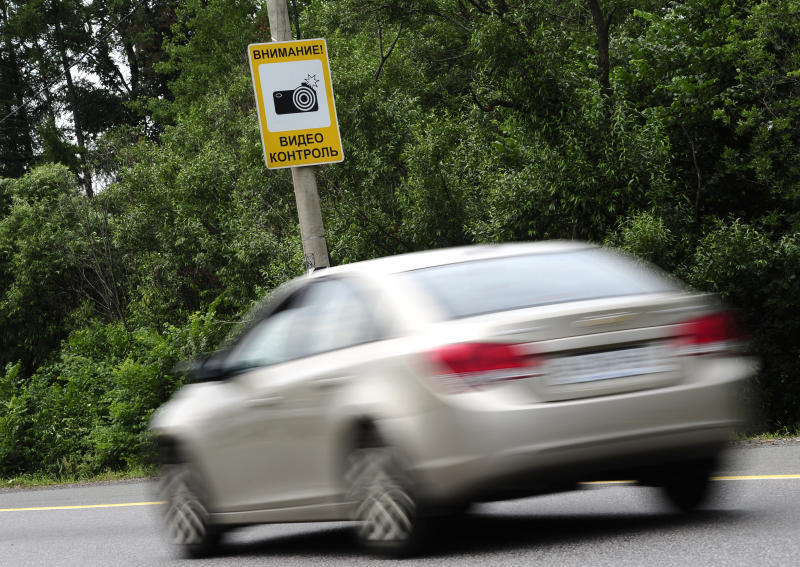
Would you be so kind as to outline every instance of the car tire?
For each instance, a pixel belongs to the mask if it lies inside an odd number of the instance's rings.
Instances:
[[[185,556],[192,558],[208,557],[215,551],[221,537],[221,532],[209,523],[209,517],[203,485],[195,469],[187,463],[173,463],[162,466],[159,488],[161,498],[165,501],[164,519],[169,539]]]
[[[424,520],[419,503],[414,493],[414,486],[398,451],[382,442],[373,432],[362,439],[348,456],[345,477],[348,501],[352,503],[352,518],[358,522],[355,531],[357,540],[363,548],[374,554],[391,557],[407,557],[419,550],[424,530]]]
[[[662,480],[661,487],[666,498],[671,505],[683,512],[690,512],[694,510],[707,500],[711,487],[710,475],[713,469],[713,460],[701,461],[686,463],[671,468],[669,472]]]

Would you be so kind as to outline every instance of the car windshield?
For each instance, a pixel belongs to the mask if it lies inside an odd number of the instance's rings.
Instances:
[[[610,297],[676,291],[681,289],[678,284],[643,264],[599,248],[566,252],[503,257],[425,268],[404,273],[424,288],[440,303],[451,318],[461,318],[482,314],[550,304]]]

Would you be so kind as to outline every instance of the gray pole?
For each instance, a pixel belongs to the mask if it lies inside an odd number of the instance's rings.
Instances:
[[[310,166],[292,168],[292,176],[298,212],[301,236],[306,266],[307,271],[330,266],[328,251],[323,225],[314,169]],[[272,41],[287,41],[292,40],[291,27],[286,0],[267,0],[268,16]]]

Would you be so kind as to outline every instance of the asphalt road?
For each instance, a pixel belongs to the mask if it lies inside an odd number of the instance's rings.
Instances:
[[[576,492],[480,506],[461,519],[437,526],[434,541],[425,557],[403,562],[415,565],[522,565],[585,566],[589,565],[752,566],[800,566],[800,442],[773,445],[739,447],[731,451],[728,460],[722,464],[715,480],[716,498],[700,512],[687,516],[671,512],[662,502],[656,489],[627,485],[590,485]],[[231,533],[216,558],[196,562],[179,558],[161,536],[151,482],[138,481],[98,485],[0,491],[0,566],[21,566],[216,565],[361,565],[387,563],[361,554],[354,544],[347,524],[301,524],[252,527]]]

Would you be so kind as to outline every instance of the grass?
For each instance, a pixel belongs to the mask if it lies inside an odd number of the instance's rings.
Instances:
[[[735,436],[735,441],[772,441],[776,440],[800,438],[800,423],[792,425],[780,425],[776,428],[772,430],[760,430],[752,427],[738,431]]]
[[[51,486],[78,483],[89,483],[113,481],[146,478],[153,476],[156,471],[156,467],[139,465],[122,471],[116,471],[108,470],[95,475],[78,474],[64,475],[57,475],[41,473],[27,473],[17,476],[0,480],[0,488],[29,488]]]
[[[800,437],[800,424],[792,427],[785,426],[774,432],[767,432],[761,433],[751,437],[754,439],[773,440]]]

